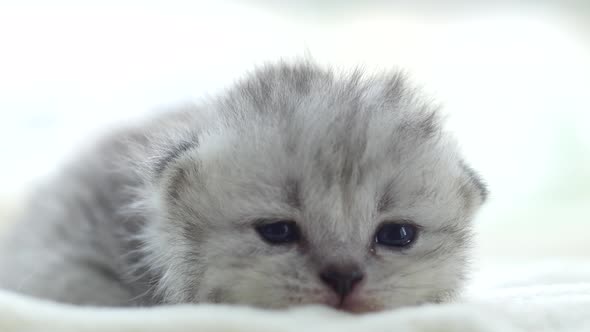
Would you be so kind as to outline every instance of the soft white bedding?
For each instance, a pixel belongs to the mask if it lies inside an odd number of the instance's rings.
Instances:
[[[464,298],[459,303],[418,307],[360,316],[350,315],[319,307],[300,308],[288,311],[272,311],[222,306],[184,306],[137,309],[112,309],[80,308],[36,300],[8,293],[0,293],[0,332],[23,331],[65,331],[69,332],[110,331],[156,331],[161,332],[188,331],[400,331],[499,331],[503,332],[520,331],[590,331],[590,260],[576,260],[512,265],[495,265],[484,268],[476,275]]]

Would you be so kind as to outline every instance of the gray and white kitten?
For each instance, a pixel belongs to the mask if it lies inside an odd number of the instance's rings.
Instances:
[[[307,304],[323,304],[351,312],[365,312],[451,299],[461,287],[468,261],[472,218],[487,196],[485,186],[460,157],[456,144],[441,128],[437,108],[426,100],[397,72],[369,76],[358,70],[344,75],[308,63],[280,64],[262,67],[220,96],[198,106],[172,111],[151,122],[116,133],[72,163],[44,187],[37,190],[23,218],[4,238],[0,255],[0,286],[27,294],[70,303],[90,305],[151,305],[167,303],[226,303],[278,308]]]

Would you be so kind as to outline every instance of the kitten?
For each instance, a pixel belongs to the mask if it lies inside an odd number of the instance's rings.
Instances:
[[[371,76],[358,71],[347,74],[333,72],[308,63],[280,64],[263,67],[217,98],[197,106],[170,112],[151,122],[118,132],[72,163],[33,196],[24,218],[4,237],[0,259],[0,286],[27,294],[74,304],[119,306],[176,303],[228,303],[280,308],[306,304],[321,304],[352,312],[365,312],[451,299],[461,288],[468,260],[472,218],[487,196],[485,186],[459,155],[455,142],[441,129],[437,108],[427,101],[397,72]]]

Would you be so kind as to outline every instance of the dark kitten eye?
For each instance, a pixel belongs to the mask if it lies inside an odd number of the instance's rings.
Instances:
[[[407,246],[413,242],[415,238],[417,231],[417,227],[413,225],[409,224],[386,223],[379,227],[375,236],[375,242],[381,245],[393,247],[403,247]]]
[[[275,244],[285,244],[295,242],[299,239],[299,230],[294,222],[290,221],[277,221],[279,222],[268,223],[259,225],[255,227],[256,230],[264,240],[270,243]]]

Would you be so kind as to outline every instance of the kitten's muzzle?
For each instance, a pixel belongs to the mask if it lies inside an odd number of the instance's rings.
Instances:
[[[340,296],[342,300],[353,291],[354,287],[364,278],[364,273],[357,265],[330,265],[320,272],[320,279]]]

